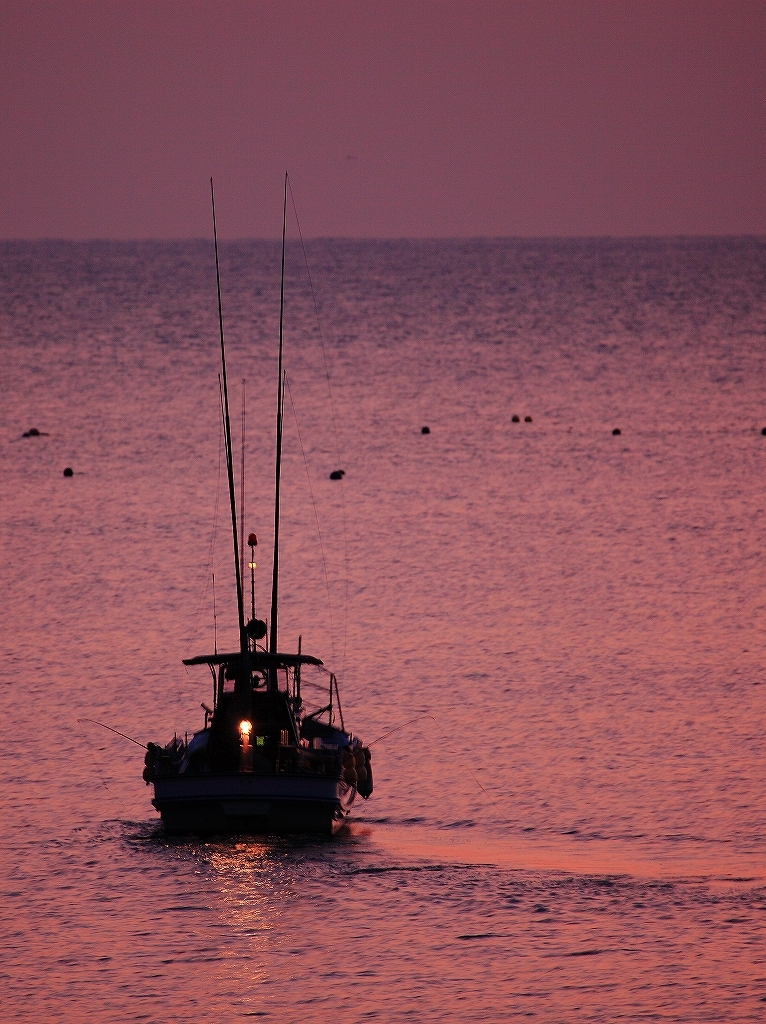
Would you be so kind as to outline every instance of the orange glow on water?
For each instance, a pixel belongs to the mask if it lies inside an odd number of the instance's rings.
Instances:
[[[512,871],[569,873],[581,876],[628,876],[639,880],[702,879],[744,884],[751,886],[766,883],[766,855],[756,852],[740,854],[727,849],[705,849],[707,845],[671,838],[664,845],[648,840],[593,839],[579,840],[563,836],[514,836],[503,840],[483,834],[473,841],[411,827],[406,829],[378,825],[367,829],[351,824],[352,832],[365,836],[390,856],[420,861],[492,866]]]
[[[289,366],[301,436],[286,434],[280,635],[337,672],[345,721],[372,750],[375,793],[354,804],[351,830],[329,843],[304,838],[169,840],[158,827],[139,747],[79,718],[110,723],[142,744],[193,736],[217,680],[181,665],[191,655],[238,649],[232,556],[217,486],[220,427],[208,243],[5,244],[0,333],[6,379],[0,459],[5,683],[3,756],[0,760],[0,967],[5,1017],[96,1021],[221,1019],[260,1013],[267,1020],[379,1020],[501,1021],[532,1012],[541,1020],[640,1019],[652,1014],[680,1020],[758,1020],[763,1015],[766,863],[766,634],[763,630],[765,301],[762,239],[741,239],[307,243],[307,255],[327,272],[319,302],[333,320],[326,343],[344,457],[337,462],[323,360],[311,354],[315,323],[311,289],[304,283],[288,316]],[[276,372],[275,245],[246,241],[222,246],[233,373],[259,376],[248,427],[248,520],[271,552],[274,397],[261,383]],[[310,709],[327,703],[327,676],[311,687],[308,669],[300,682]],[[267,607],[265,571],[255,601]],[[328,471],[343,464],[342,489]],[[40,433],[27,437],[33,409]]]

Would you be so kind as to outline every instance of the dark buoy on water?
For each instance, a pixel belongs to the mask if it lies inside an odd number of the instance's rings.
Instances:
[[[766,426],[764,426],[761,431],[762,436],[766,436]]]
[[[614,428],[611,433],[615,436],[621,435],[621,431],[620,428]]]
[[[427,426],[423,426],[421,429],[421,434],[425,435],[430,434],[430,428]]]
[[[330,472],[330,480],[342,480],[343,476],[345,475],[345,471],[341,469]]]
[[[527,423],[531,423],[532,421],[532,417],[528,415],[526,417],[525,415],[524,422]]]
[[[73,469],[70,467],[66,467],[63,472],[64,477],[72,477],[73,475]]]
[[[520,419],[518,415],[514,414],[511,421],[514,423],[519,423]]]
[[[45,437],[49,436],[46,432],[42,432],[36,428],[33,427],[23,433],[22,438],[39,437]]]

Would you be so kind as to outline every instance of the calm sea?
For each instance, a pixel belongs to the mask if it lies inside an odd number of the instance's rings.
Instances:
[[[166,840],[150,801],[140,747],[82,719],[96,719],[145,743],[200,728],[211,687],[205,668],[184,670],[182,658],[236,645],[230,523],[222,470],[214,264],[210,242],[0,244],[0,466],[2,751],[0,758],[0,1015],[3,1021],[398,1021],[762,1020],[766,1015],[766,501],[766,239],[309,243],[307,274],[299,244],[288,247],[286,357],[289,385],[285,448],[280,646],[316,654],[338,673],[346,723],[372,747],[376,790],[337,840]],[[256,605],[268,608],[279,285],[277,244],[245,241],[222,246],[222,281],[239,489],[240,437],[245,447],[244,532],[257,532]]]

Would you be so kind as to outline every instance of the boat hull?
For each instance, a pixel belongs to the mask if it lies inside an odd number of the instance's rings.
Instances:
[[[357,790],[340,779],[303,775],[231,773],[225,774],[175,775],[155,778],[153,804],[160,814],[166,831],[171,834],[334,834],[346,821]]]

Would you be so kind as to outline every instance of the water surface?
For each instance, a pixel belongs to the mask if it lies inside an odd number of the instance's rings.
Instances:
[[[210,243],[2,243],[0,328],[5,388],[0,414],[0,532],[3,560],[2,685],[0,974],[4,1020],[384,1020],[758,1020],[764,1015],[766,912],[764,488],[766,347],[766,243],[761,239],[629,241],[311,242],[307,251],[323,329],[320,337],[300,248],[289,249],[286,355],[290,386],[285,448],[281,646],[315,653],[338,673],[347,724],[372,745],[376,789],[339,840],[167,841],[150,803],[140,748],[79,719],[97,718],[144,742],[201,727],[210,679],[180,659],[236,644],[230,532],[220,447],[214,266]],[[224,245],[221,266],[235,435],[240,438],[241,379],[246,379],[246,531],[258,533],[257,607],[268,608],[279,253],[271,242]]]

